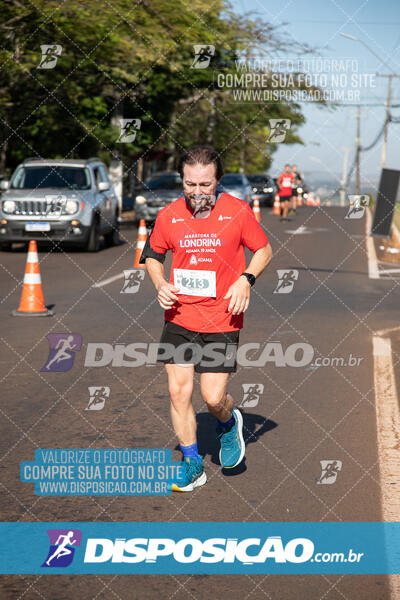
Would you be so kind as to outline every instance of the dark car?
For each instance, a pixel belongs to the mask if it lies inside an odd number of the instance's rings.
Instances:
[[[256,196],[258,198],[261,206],[273,206],[275,194],[276,194],[276,186],[274,180],[269,176],[265,174],[251,174],[246,176],[249,181],[252,188],[252,192],[253,200]]]
[[[247,202],[252,206],[252,196],[250,183],[245,175],[237,173],[227,173],[221,178],[218,190],[223,191],[231,195]]]
[[[143,219],[147,222],[153,222],[161,208],[174,201],[183,195],[183,186],[181,178],[178,172],[172,171],[163,171],[152,175],[146,179],[141,190],[135,198],[134,207],[137,220]]]

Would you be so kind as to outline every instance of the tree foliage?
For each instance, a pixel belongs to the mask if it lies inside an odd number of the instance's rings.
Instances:
[[[215,83],[216,72],[234,72],[237,57],[281,53],[286,50],[303,52],[309,50],[286,37],[280,29],[251,16],[237,17],[225,1],[188,0],[101,0],[69,0],[65,2],[50,0],[3,0],[0,9],[0,116],[2,123],[0,169],[11,169],[28,156],[63,158],[98,156],[107,161],[120,156],[129,166],[132,158],[142,157],[149,160],[159,152],[166,153],[172,165],[183,148],[193,143],[209,141],[223,154],[227,170],[239,170],[245,164],[250,171],[267,169],[273,148],[266,145],[266,129],[269,117],[289,117],[295,126],[303,122],[300,106],[294,104],[272,103],[262,105],[236,103],[226,90],[219,90]],[[117,143],[119,135],[118,121],[120,117],[141,119],[141,128],[132,144]],[[215,55],[208,69],[191,68],[194,57],[193,44],[215,45]],[[43,44],[60,44],[62,52],[54,69],[39,69]],[[299,142],[295,127],[290,131],[289,143]]]

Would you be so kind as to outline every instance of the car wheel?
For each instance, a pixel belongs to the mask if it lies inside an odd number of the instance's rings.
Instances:
[[[112,229],[109,233],[105,234],[104,237],[105,243],[107,247],[116,246],[120,244],[119,227],[118,215],[116,214],[115,213],[114,223],[113,221]]]
[[[95,217],[89,231],[88,239],[86,245],[86,250],[89,252],[98,252],[100,248],[100,226],[99,217],[95,215]]]

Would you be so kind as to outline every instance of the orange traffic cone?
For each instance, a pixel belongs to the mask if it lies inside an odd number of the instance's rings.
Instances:
[[[297,197],[297,207],[302,207],[303,205],[303,199],[301,195],[300,195],[298,196]]]
[[[319,206],[321,205],[320,202],[320,197],[318,196],[316,196],[315,202],[315,206]]]
[[[274,215],[280,215],[280,198],[278,194],[276,194],[274,199],[273,212]]]
[[[52,316],[53,312],[46,308],[43,295],[36,241],[30,240],[29,245],[25,273],[23,283],[22,293],[19,308],[11,313],[14,316]]]
[[[141,219],[139,223],[138,235],[136,251],[134,266],[134,268],[146,268],[144,264],[140,264],[139,262],[143,249],[145,245],[147,234],[147,230],[145,220]]]
[[[259,201],[258,197],[255,197],[253,203],[253,211],[256,218],[257,222],[261,223],[261,218]]]

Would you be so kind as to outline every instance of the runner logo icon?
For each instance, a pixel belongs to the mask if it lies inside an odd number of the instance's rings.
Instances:
[[[331,484],[335,483],[339,472],[341,471],[342,465],[342,461],[338,460],[320,460],[321,470],[321,475],[319,479],[317,479],[317,484]]]
[[[208,67],[211,61],[211,60],[215,53],[215,46],[211,45],[203,45],[195,44],[193,46],[195,57],[193,62],[190,68],[200,69],[204,69]]]
[[[44,567],[54,567],[56,568],[69,566],[73,560],[75,551],[75,547],[80,547],[82,536],[81,530],[53,529],[51,530],[47,530],[50,542],[50,546],[46,560],[44,562],[41,566]]]
[[[278,283],[273,293],[290,293],[293,289],[295,281],[297,281],[299,273],[298,270],[292,269],[283,269],[277,270],[278,278]]]
[[[291,119],[269,119],[270,133],[268,137],[267,142],[274,143],[280,143],[285,141],[287,130],[289,130],[291,125]]]
[[[119,119],[120,129],[120,134],[117,140],[116,139],[117,143],[129,143],[133,142],[136,138],[137,132],[141,127],[141,119],[135,119],[129,118],[131,119]]]
[[[110,395],[110,388],[105,386],[89,386],[88,388],[90,397],[88,405],[85,410],[102,410],[104,407],[106,399],[108,399]]]
[[[256,383],[251,383],[247,384],[242,384],[243,392],[243,398],[240,406],[249,408],[257,406],[259,402],[260,397],[264,390],[264,385]]]
[[[141,269],[136,269],[132,270],[124,270],[124,275],[125,281],[120,293],[137,293],[139,290],[140,284],[143,280],[145,276],[145,272]]]
[[[37,68],[40,69],[52,69],[56,66],[58,58],[62,52],[62,46],[57,44],[51,45],[42,45],[40,46],[42,54],[40,62]]]
[[[369,195],[349,195],[349,208],[347,213],[344,219],[359,219],[363,217],[365,213],[365,209],[369,204]]]
[[[44,367],[40,370],[43,372],[65,372],[71,369],[73,365],[75,356],[75,352],[80,350],[82,345],[82,338],[80,334],[70,334],[49,334],[46,336],[50,345],[49,355]]]

